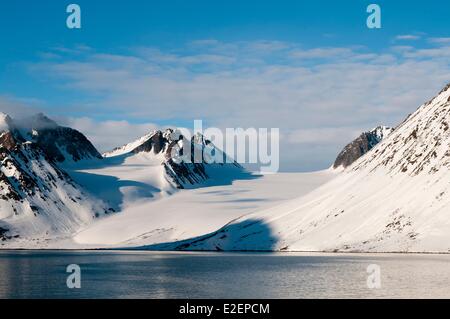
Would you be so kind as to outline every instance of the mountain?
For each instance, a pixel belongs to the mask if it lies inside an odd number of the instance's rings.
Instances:
[[[235,178],[241,178],[249,174],[242,167],[233,160],[229,159],[223,152],[215,147],[212,142],[207,139],[202,135],[198,134],[189,139],[184,136],[177,130],[168,129],[163,132],[159,130],[154,131],[134,141],[103,154],[104,158],[125,157],[129,157],[144,153],[159,159],[164,171],[165,178],[178,189],[190,188],[195,187],[202,183],[216,184],[229,183]],[[213,157],[222,159],[222,163],[217,163],[213,162]],[[195,154],[198,154],[200,160],[195,161]]]
[[[32,237],[35,242],[44,241],[53,236],[62,236],[70,234],[95,218],[108,212],[108,208],[101,202],[86,194],[57,163],[63,160],[56,151],[67,150],[63,156],[87,154],[82,145],[75,151],[72,146],[70,137],[76,136],[78,141],[85,142],[78,137],[80,133],[55,126],[41,126],[35,121],[31,127],[23,127],[24,122],[15,121],[6,114],[0,113],[0,240],[4,241],[14,238],[18,240]],[[91,152],[90,143],[87,150]],[[62,143],[67,140],[67,145]],[[60,133],[65,133],[63,137]]]
[[[450,252],[450,120],[450,84],[434,98],[420,107],[375,147],[330,181],[306,195],[272,208],[250,214],[232,221],[217,231],[188,240],[147,247],[151,249],[214,250],[273,250],[304,251],[373,252]]]
[[[309,175],[277,174],[276,178],[255,179],[234,162],[223,164],[210,162],[212,157],[225,158],[225,154],[200,134],[188,139],[177,130],[154,131],[135,141],[105,154],[102,160],[89,151],[88,143],[81,143],[77,154],[83,154],[78,161],[70,151],[62,152],[63,161],[44,148],[37,137],[44,130],[55,130],[55,126],[41,117],[38,122],[46,125],[23,125],[3,114],[0,118],[0,238],[7,247],[98,248],[137,247],[156,250],[206,250],[376,252],[450,252],[450,84],[434,98],[420,107],[386,137],[387,129],[374,130],[366,141],[367,152],[343,170],[329,170]],[[95,218],[111,212],[110,207],[121,212],[92,223]],[[60,150],[71,149],[57,138],[53,144]],[[191,163],[196,150],[204,155],[199,163]],[[176,189],[193,188],[175,193]],[[67,161],[74,165],[65,166]]]
[[[41,113],[28,117],[16,121],[16,125],[25,139],[33,142],[45,151],[50,160],[58,162],[78,162],[84,160],[102,159],[101,155],[87,138],[81,133],[71,128],[59,126],[58,124]]]
[[[344,147],[344,149],[339,153],[332,167],[336,169],[340,167],[345,168],[351,165],[358,159],[368,152],[373,148],[380,142],[395,130],[385,126],[379,126],[367,132],[363,132],[360,136]]]
[[[250,174],[201,135],[187,139],[177,130],[154,131],[133,142],[118,148],[102,156],[83,134],[71,128],[59,126],[56,122],[41,114],[19,119],[14,119],[0,112],[0,244],[10,247],[29,248],[44,248],[55,241],[66,240],[99,218],[114,212],[121,212],[136,204],[141,204],[168,197],[180,189],[219,185],[230,185],[234,180],[249,178]],[[214,157],[229,161],[226,163],[215,163],[210,160]],[[200,161],[194,161],[195,154],[200,154]]]

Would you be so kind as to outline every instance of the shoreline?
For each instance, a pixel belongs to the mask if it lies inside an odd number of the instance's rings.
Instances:
[[[221,254],[243,253],[248,254],[278,254],[282,255],[297,254],[337,255],[414,255],[450,255],[450,252],[406,252],[396,251],[376,252],[354,251],[281,251],[259,250],[234,250],[230,251],[204,250],[153,250],[129,248],[95,248],[75,249],[53,248],[49,249],[37,248],[1,248],[0,253],[7,252],[115,252],[119,253],[130,252],[143,253],[141,252],[156,253],[179,253],[183,254],[213,253],[220,255]]]

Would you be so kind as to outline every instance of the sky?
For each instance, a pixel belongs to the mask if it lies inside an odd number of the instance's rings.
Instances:
[[[49,0],[34,1],[17,0],[0,3],[0,110],[15,116],[41,111],[61,123],[78,129],[87,135],[100,150],[104,151],[132,140],[157,127],[174,126],[192,127],[194,119],[202,119],[207,127],[279,128],[281,135],[281,171],[310,171],[329,167],[342,147],[363,131],[381,124],[395,126],[424,102],[435,95],[450,79],[450,3],[446,1],[342,1],[206,1],[76,0],[72,2]],[[82,29],[68,29],[66,25],[66,8],[71,2],[81,6]],[[381,7],[382,29],[368,29],[366,8],[372,2]]]

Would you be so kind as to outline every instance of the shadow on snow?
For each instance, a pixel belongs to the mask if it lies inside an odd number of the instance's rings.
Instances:
[[[179,241],[150,245],[130,249],[143,250],[166,251],[274,251],[278,243],[278,239],[269,226],[264,221],[257,219],[237,220],[229,223],[215,232],[201,236]]]

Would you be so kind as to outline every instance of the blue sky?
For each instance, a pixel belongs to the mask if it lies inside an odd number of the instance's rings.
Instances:
[[[0,52],[0,110],[14,113],[20,110],[42,110],[66,124],[74,126],[85,132],[101,150],[143,134],[150,127],[169,125],[189,126],[198,117],[208,124],[221,127],[280,127],[282,134],[282,170],[313,170],[327,167],[343,144],[363,130],[379,124],[395,125],[450,80],[450,41],[449,2],[435,0],[424,3],[405,1],[175,1],[102,0],[74,1],[82,8],[82,30],[69,30],[65,24],[65,8],[71,2],[50,0],[36,1],[15,0],[0,5],[0,36],[3,43]],[[382,29],[372,31],[366,27],[366,6],[373,2],[380,4],[382,11]]]

